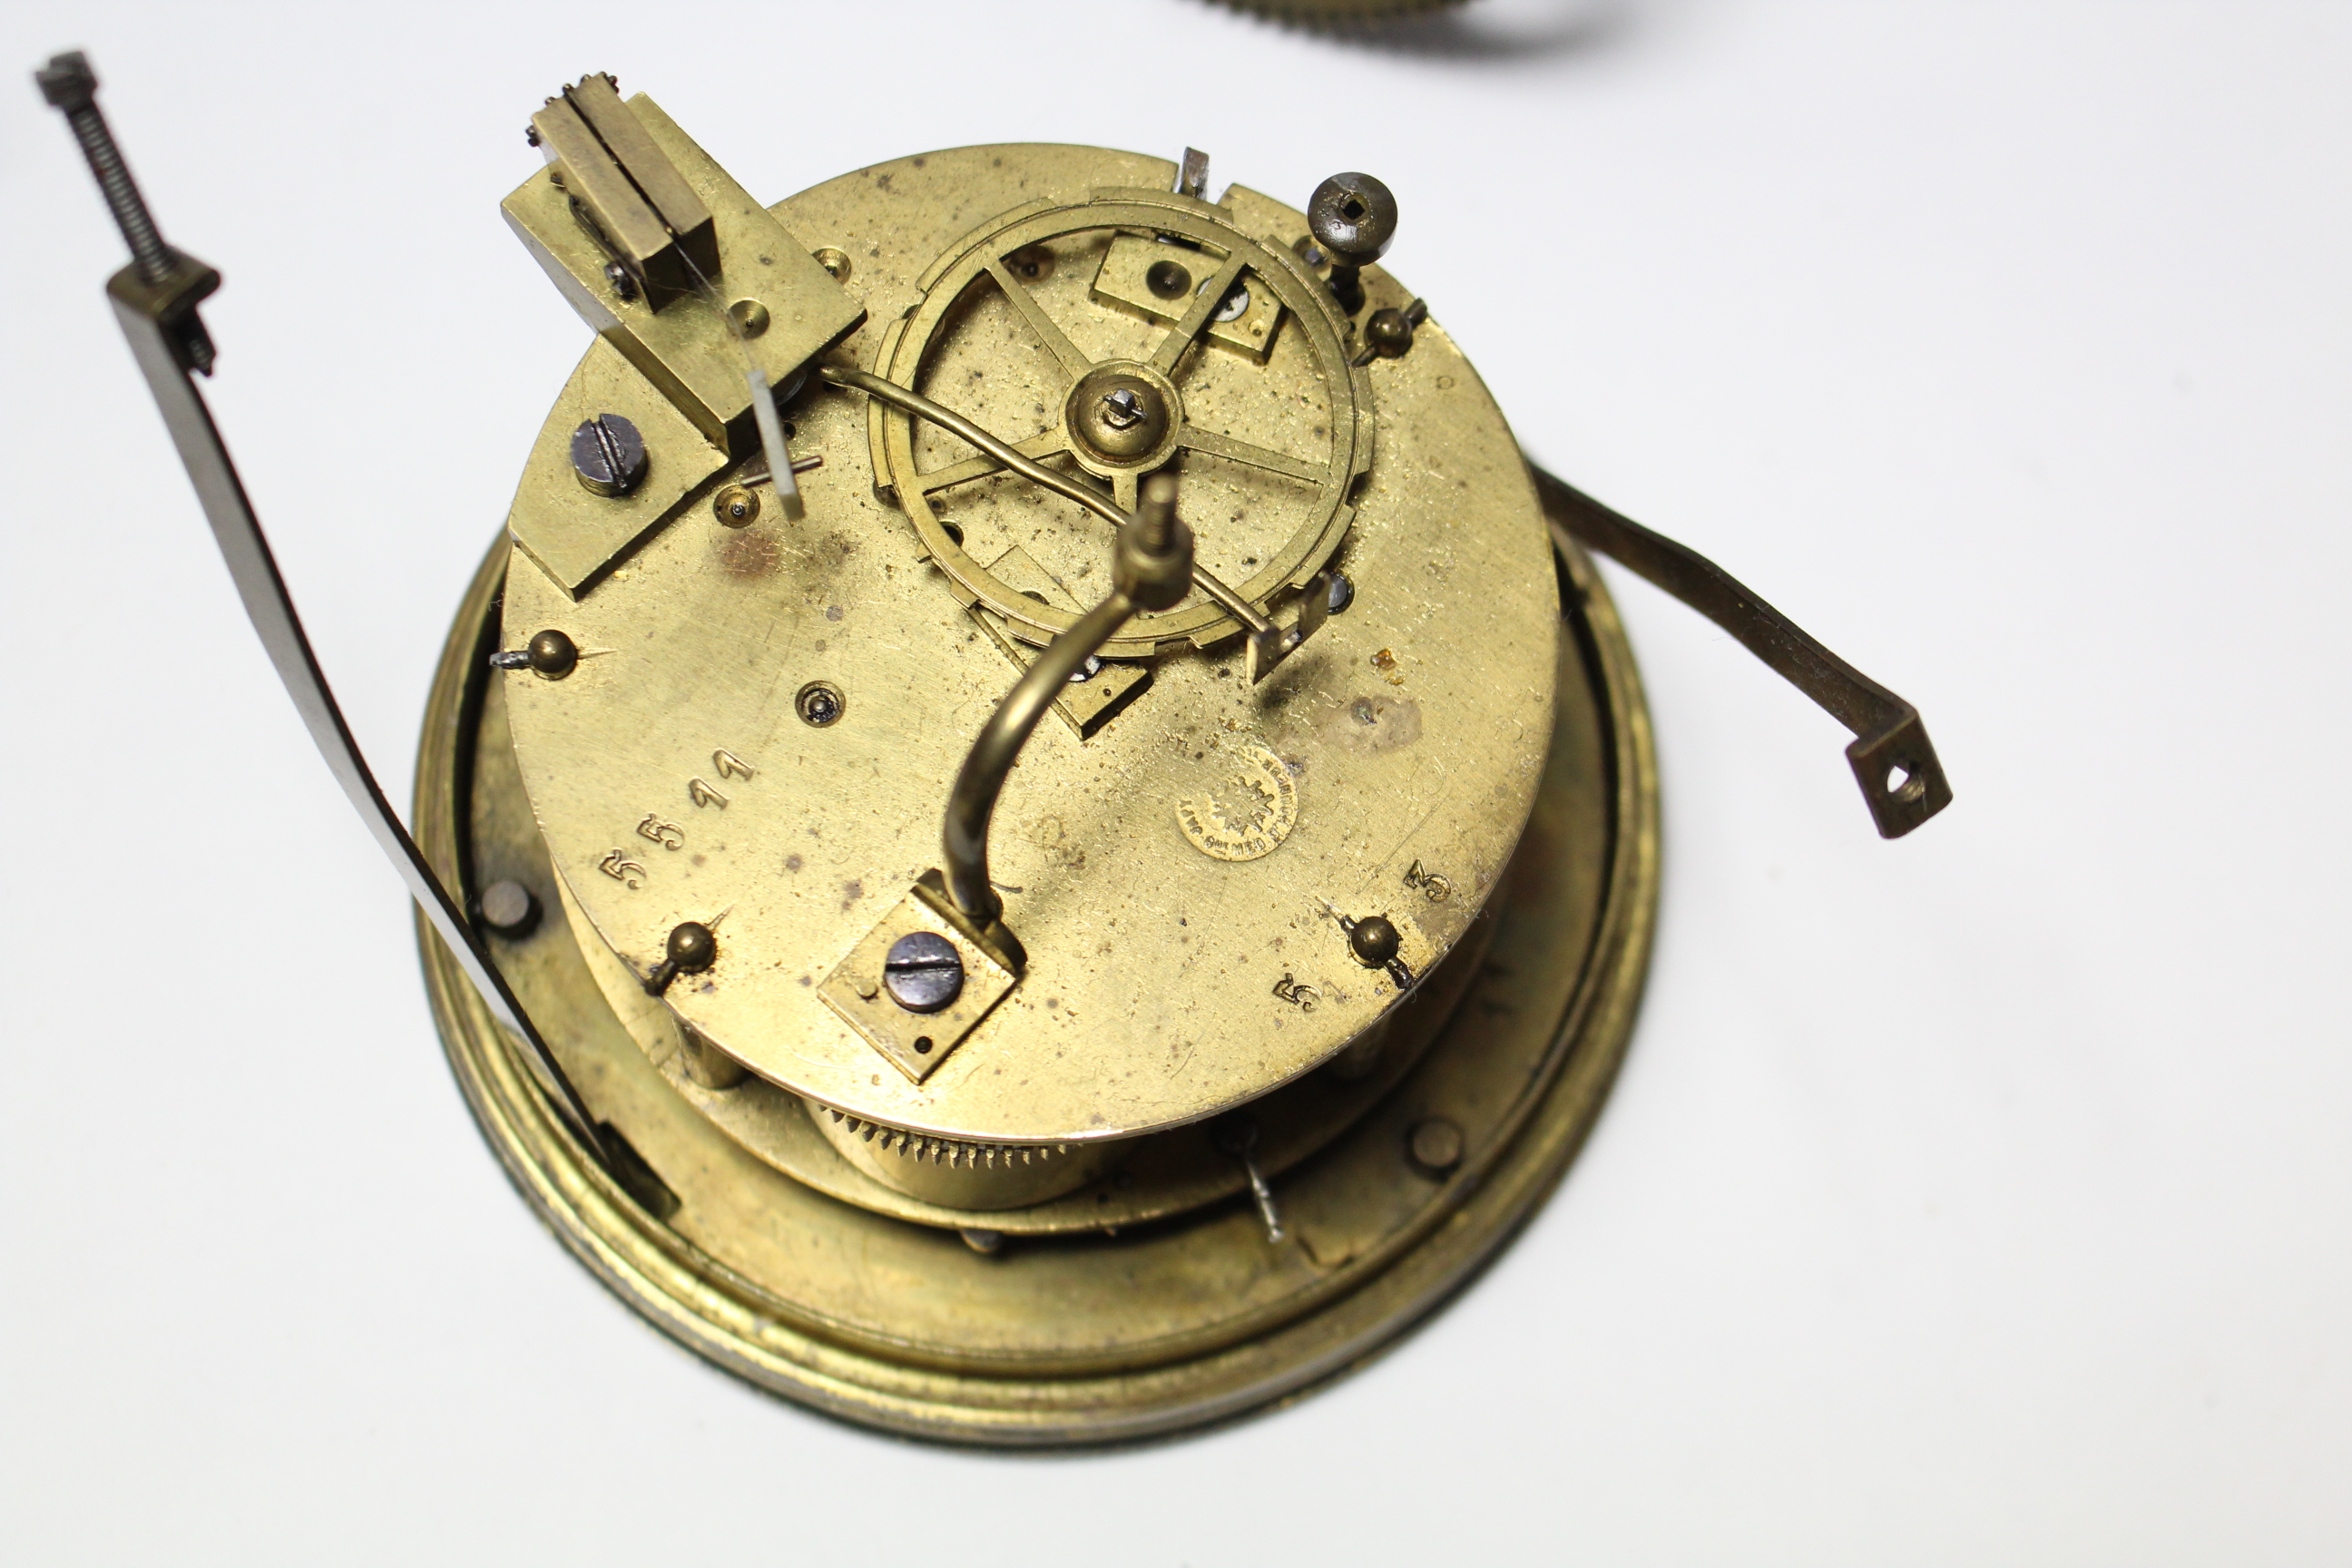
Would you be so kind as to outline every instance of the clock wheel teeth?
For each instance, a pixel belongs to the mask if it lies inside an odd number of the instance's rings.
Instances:
[[[1069,1153],[1068,1145],[1013,1145],[940,1138],[866,1120],[832,1107],[825,1108],[832,1120],[886,1151],[912,1160],[964,1168],[1011,1168],[1013,1164],[1030,1165]]]
[[[1276,22],[1314,29],[1338,29],[1360,25],[1406,21],[1439,12],[1463,8],[1468,0],[1221,0],[1233,9],[1255,14]]]

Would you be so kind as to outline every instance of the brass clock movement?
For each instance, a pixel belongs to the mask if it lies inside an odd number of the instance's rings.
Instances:
[[[1848,757],[1882,833],[1907,832],[1950,798],[1918,717],[1701,559],[1532,468],[1465,355],[1423,300],[1382,266],[1399,206],[1377,178],[1335,174],[1299,205],[1235,184],[1212,194],[1207,159],[1039,144],[954,148],[856,170],[770,206],[745,191],[654,101],[591,75],[530,116],[541,165],[503,200],[503,217],[594,336],[527,455],[510,510],[453,624],[427,710],[410,826],[390,808],[344,727],[193,379],[215,356],[196,309],[218,276],[160,239],[99,113],[88,64],[65,55],[38,75],[79,136],[135,257],[109,288],[261,636],[331,764],[417,897],[426,984],[449,1058],[486,1137],[529,1202],[607,1286],[667,1332],[748,1380],[839,1415],[904,1432],[1001,1446],[1100,1442],[1177,1430],[1282,1399],[1365,1359],[1464,1282],[1545,1197],[1592,1123],[1626,1044],[1646,966],[1658,881],[1657,783],[1634,660],[1587,547],[1610,553],[1719,621],[1856,731]]]

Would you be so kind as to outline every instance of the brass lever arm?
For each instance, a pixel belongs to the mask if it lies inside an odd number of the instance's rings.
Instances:
[[[996,709],[965,757],[950,793],[941,832],[948,888],[957,906],[984,929],[999,921],[1003,905],[989,879],[987,839],[994,806],[1019,753],[1050,707],[1085,661],[1124,625],[1138,607],[1126,595],[1115,589],[1047,647]]]
[[[1953,795],[1919,715],[1912,705],[1851,666],[1708,559],[1608,508],[1529,461],[1542,509],[1554,528],[1611,557],[1710,619],[1855,734],[1846,754],[1881,836],[1891,839],[1907,834],[1949,805]]]

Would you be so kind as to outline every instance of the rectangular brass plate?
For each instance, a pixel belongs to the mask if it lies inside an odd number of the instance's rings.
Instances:
[[[1139,311],[1156,321],[1173,323],[1192,304],[1190,291],[1166,300],[1153,294],[1145,279],[1154,262],[1171,259],[1186,268],[1196,289],[1215,271],[1220,262],[1189,247],[1165,244],[1141,236],[1122,234],[1113,239],[1092,287],[1096,298]],[[1271,350],[1285,312],[1265,284],[1244,276],[1250,298],[1248,307],[1233,321],[1209,324],[1206,339],[1264,364]]]
[[[940,895],[919,883],[850,952],[819,986],[819,997],[913,1082],[921,1083],[1018,982],[1018,975],[976,939]],[[899,1006],[882,985],[884,964],[891,946],[902,937],[919,932],[933,932],[954,945],[964,965],[964,986],[954,1003],[935,1014],[915,1014]]]
[[[729,460],[607,340],[593,342],[533,447],[509,519],[509,531],[521,549],[574,599],[702,492]],[[645,482],[625,497],[603,497],[592,493],[573,478],[570,440],[577,425],[604,413],[620,414],[636,425],[649,460]]]

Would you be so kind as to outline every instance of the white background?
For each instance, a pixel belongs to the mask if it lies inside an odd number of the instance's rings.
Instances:
[[[2341,1563],[2352,1558],[2352,1063],[2347,1047],[2345,586],[2352,480],[2352,6],[1497,0],[1386,42],[1317,39],[1184,0],[963,0],[963,4],[152,5],[14,0],[0,17],[0,525],[5,979],[0,1020],[0,1554],[18,1563],[929,1562],[965,1564]],[[1618,573],[1663,752],[1668,879],[1648,1002],[1616,1097],[1564,1188],[1482,1283],[1377,1365],[1284,1414],[1155,1448],[1075,1458],[982,1457],[865,1436],[736,1384],[640,1325],[540,1231],[477,1138],[432,1037],[403,900],[276,689],[99,291],[123,255],[76,153],[25,73],[68,46],[91,50],[115,125],[170,237],[223,268],[215,404],[358,731],[401,795],[440,637],[583,334],[494,210],[535,163],[520,126],[559,80],[598,68],[655,95],[753,190],[778,195],[867,162],[964,142],[1057,140],[1215,154],[1214,174],[1297,200],[1336,168],[1382,174],[1405,214],[1391,263],[1473,355],[1529,447],[1582,487],[1712,554],[1926,712],[1958,800],[1912,839],[1877,841],[1840,755],[1845,735],[1710,626]]]

